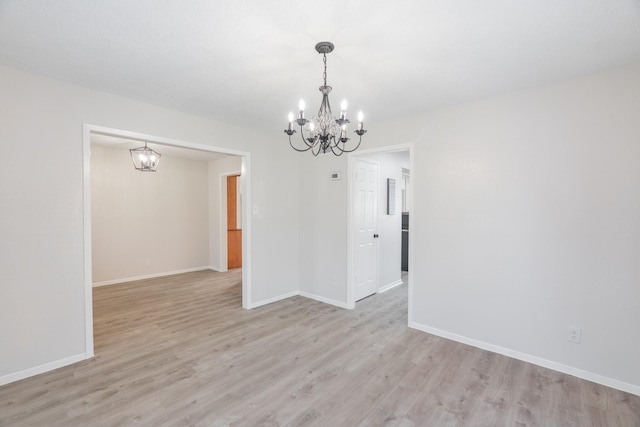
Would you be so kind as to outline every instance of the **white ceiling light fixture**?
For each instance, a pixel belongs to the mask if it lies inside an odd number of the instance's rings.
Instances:
[[[129,150],[134,164],[135,169],[144,172],[156,172],[158,165],[160,160],[161,154],[155,151],[148,147],[146,141],[144,147],[141,147]]]
[[[293,149],[300,152],[311,151],[315,157],[321,152],[325,153],[330,151],[337,156],[354,151],[360,146],[362,135],[367,132],[363,127],[363,115],[361,110],[358,114],[358,124],[355,133],[360,137],[356,146],[347,148],[348,139],[346,132],[347,126],[350,122],[347,118],[347,103],[344,99],[341,104],[341,112],[338,119],[334,119],[332,114],[328,96],[333,87],[327,85],[327,62],[326,55],[334,50],[334,44],[326,41],[317,43],[315,47],[316,51],[323,55],[324,69],[323,77],[324,83],[319,89],[323,96],[318,115],[309,120],[305,119],[304,113],[305,105],[304,100],[300,100],[298,118],[294,121],[299,125],[301,139],[303,143],[300,148],[295,146],[291,137],[297,131],[293,129],[294,117],[293,111],[289,113],[289,122],[288,127],[284,132],[288,135],[290,144]]]

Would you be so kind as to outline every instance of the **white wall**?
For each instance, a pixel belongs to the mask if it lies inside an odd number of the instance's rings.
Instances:
[[[93,145],[91,151],[92,251],[92,269],[94,285],[145,276],[208,267],[209,263],[209,221],[208,162],[162,155],[161,165],[155,173],[140,172],[134,169],[128,149]],[[151,261],[150,266],[145,265],[147,260]]]
[[[309,152],[297,153],[299,184],[297,195],[298,207],[300,215],[299,226],[298,246],[301,255],[299,259],[299,290],[303,295],[343,307],[347,307],[346,281],[347,273],[347,251],[346,247],[347,225],[347,180],[346,156],[337,157],[332,154],[320,155],[316,158]],[[335,171],[342,173],[341,181],[330,181],[330,174]]]
[[[414,166],[411,177],[414,194],[411,230],[414,248],[411,318],[410,325],[640,394],[640,340],[635,339],[640,326],[640,216],[638,117],[640,109],[640,67],[638,65],[383,123],[372,123],[361,149],[414,142]],[[346,225],[345,180],[339,186],[325,178],[329,170],[346,170],[346,159],[336,159],[331,162],[304,160],[300,174],[309,190],[300,189],[301,228],[300,250],[302,254],[299,286],[315,286],[315,292],[339,296],[345,294],[344,279],[335,287],[326,287],[327,277],[344,275],[345,239],[337,236]],[[567,342],[567,325],[582,327],[582,344]],[[307,244],[303,238],[318,240]]]
[[[226,188],[226,176],[241,173],[241,157],[233,156],[227,156],[209,162],[209,168],[208,172],[209,176],[210,228],[210,245],[209,252],[211,268],[217,271],[227,271],[227,227],[226,204],[227,193]]]
[[[233,148],[251,153],[251,203],[259,209],[252,217],[252,278],[251,303],[256,304],[296,292],[298,273],[297,227],[298,205],[291,195],[296,192],[294,156],[280,132],[258,132],[47,79],[0,66],[0,111],[2,118],[0,137],[3,151],[0,157],[0,197],[2,220],[0,224],[0,325],[0,384],[82,359],[85,351],[83,221],[83,124],[86,123],[212,146]],[[274,241],[278,241],[278,251],[273,250]]]
[[[634,339],[640,327],[640,212],[639,130],[637,116],[640,109],[640,67],[636,66],[537,89],[529,90],[412,118],[417,127],[416,170],[411,176],[416,194],[412,235],[416,242],[415,275],[421,279],[415,288],[412,323],[431,328],[548,361],[608,378],[633,385],[640,393],[640,340]],[[567,342],[567,325],[582,327],[582,345]],[[398,129],[399,122],[384,130]]]

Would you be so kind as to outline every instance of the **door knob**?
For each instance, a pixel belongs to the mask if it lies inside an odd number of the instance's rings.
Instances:
[[[378,234],[374,234],[373,236],[374,238],[378,238],[380,236]]]

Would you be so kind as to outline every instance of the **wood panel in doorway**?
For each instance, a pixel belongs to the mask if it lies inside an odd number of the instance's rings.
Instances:
[[[238,223],[238,193],[239,175],[227,176],[227,239],[228,269],[242,268],[242,233],[241,224]]]

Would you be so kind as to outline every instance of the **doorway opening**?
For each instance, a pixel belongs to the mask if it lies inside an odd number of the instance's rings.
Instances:
[[[408,282],[409,302],[409,310],[411,310],[412,274],[410,268],[403,271],[402,258],[403,234],[405,234],[407,264],[411,266],[414,255],[411,249],[412,243],[408,236],[409,231],[403,231],[403,218],[408,218],[413,198],[413,189],[409,182],[410,174],[413,169],[413,144],[403,144],[362,151],[348,155],[349,196],[348,213],[347,251],[348,255],[347,272],[347,308],[355,308],[356,301],[372,293],[380,293]],[[363,186],[363,166],[367,163],[377,165],[377,184],[374,190],[374,194]],[[370,202],[376,205],[375,211],[366,213]],[[363,226],[371,218],[372,225]],[[364,282],[373,277],[373,284]]]
[[[241,237],[242,283],[242,308],[251,308],[251,264],[250,253],[251,231],[250,214],[250,155],[246,152],[176,140],[133,132],[93,125],[83,124],[83,183],[84,207],[83,218],[84,240],[85,322],[85,348],[86,358],[94,357],[93,330],[93,269],[92,262],[91,157],[92,139],[103,135],[108,142],[110,137],[114,141],[119,140],[138,141],[142,143],[150,143],[158,146],[166,153],[179,151],[201,156],[205,159],[212,159],[218,157],[234,159],[239,159],[239,165],[233,173],[242,177],[237,179],[238,191],[242,196],[243,201],[238,207],[237,217],[243,226],[243,232]],[[210,248],[220,248],[220,243],[213,244],[209,243]],[[225,264],[220,270],[226,270],[226,246],[225,248]],[[224,240],[226,245],[226,225],[224,231]],[[223,204],[221,199],[219,205]],[[126,150],[126,146],[121,149]]]

